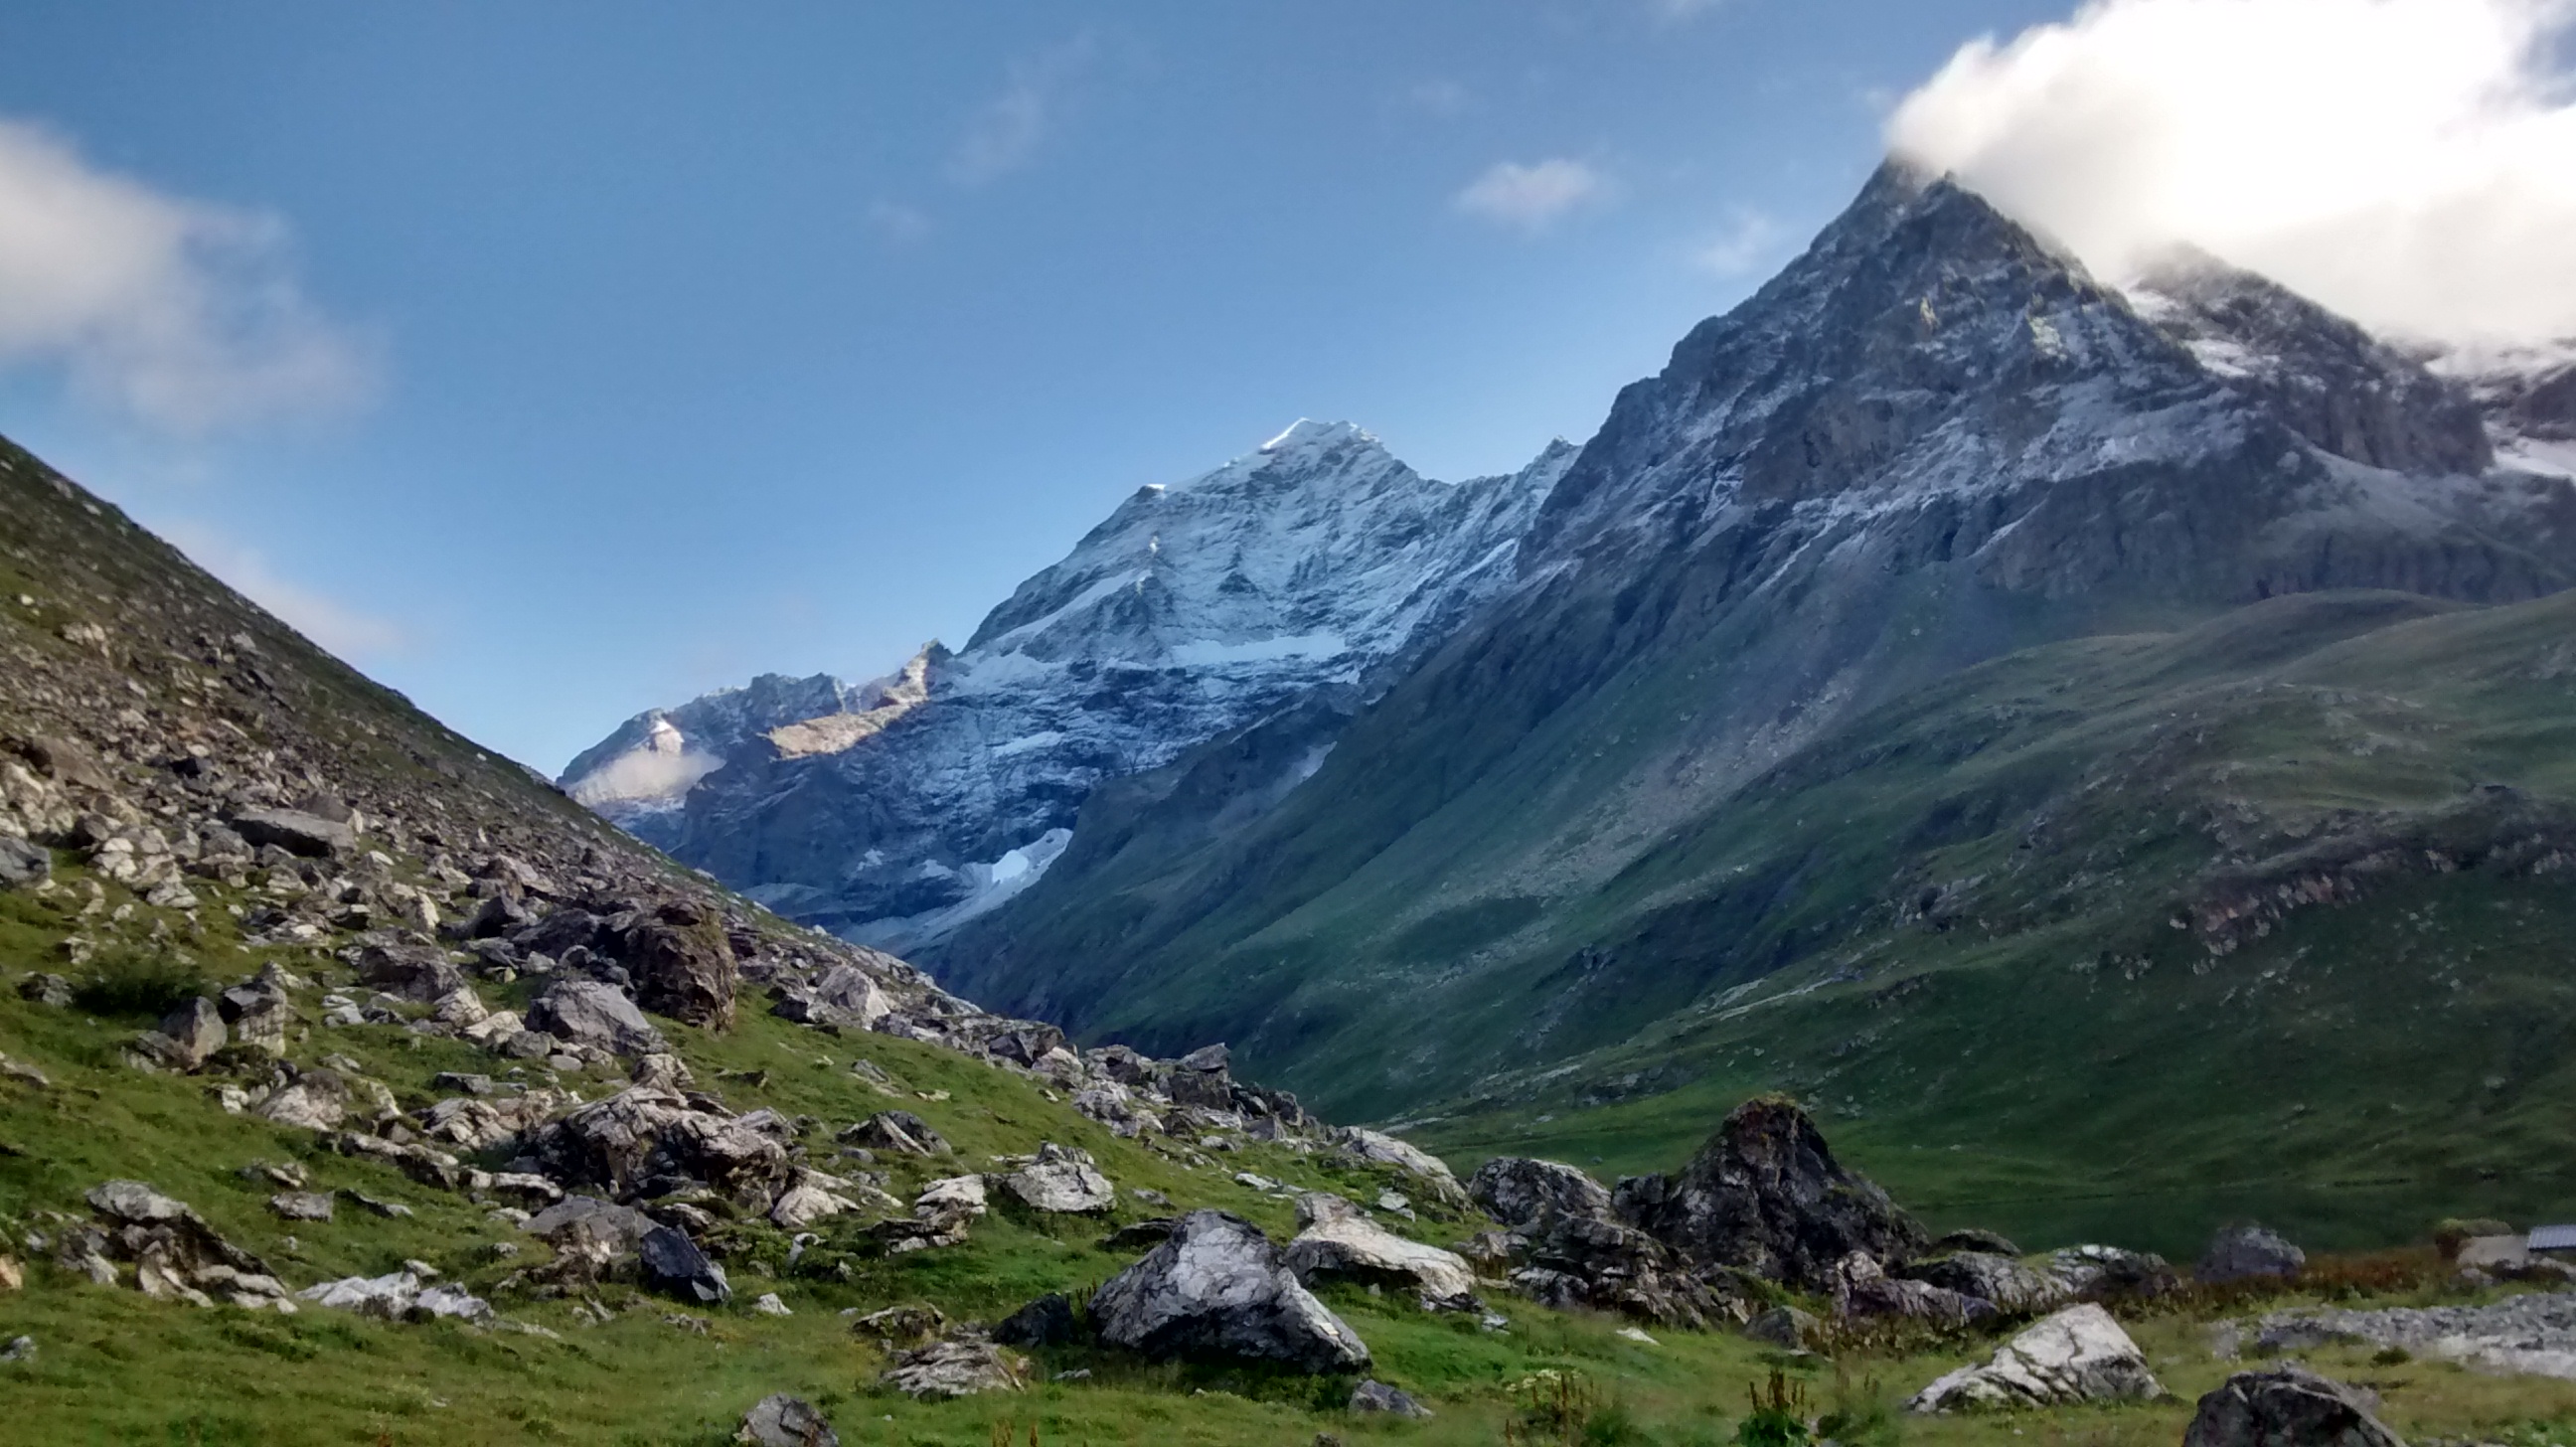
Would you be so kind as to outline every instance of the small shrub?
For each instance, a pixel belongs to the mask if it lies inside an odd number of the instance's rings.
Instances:
[[[2413,1360],[2411,1353],[2401,1346],[2391,1345],[2380,1348],[2369,1358],[2373,1365],[2384,1367],[2402,1365]]]
[[[1903,1415],[1892,1395],[1874,1378],[1855,1381],[1847,1372],[1837,1368],[1830,1408],[1817,1424],[1817,1435],[1851,1447],[1900,1447]]]
[[[1504,1425],[1505,1447],[1544,1447],[1545,1443],[1572,1447],[1595,1442],[1588,1432],[1606,1407],[1598,1388],[1581,1372],[1545,1368],[1515,1382],[1505,1389],[1515,1409]],[[1617,1430],[1633,1431],[1622,1413]],[[1625,1439],[1613,1437],[1602,1443],[1606,1447]]]
[[[1739,1426],[1736,1437],[1737,1447],[1804,1447],[1813,1435],[1808,1416],[1808,1401],[1803,1384],[1791,1382],[1781,1368],[1773,1366],[1765,1383],[1748,1388],[1752,1411]]]
[[[212,985],[199,968],[176,957],[122,948],[100,954],[85,977],[74,986],[74,1004],[91,1015],[112,1018],[158,1020],[190,1000],[213,993]]]

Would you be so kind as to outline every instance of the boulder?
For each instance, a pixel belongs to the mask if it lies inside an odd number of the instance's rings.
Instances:
[[[1280,1362],[1310,1372],[1350,1370],[1368,1365],[1369,1350],[1352,1329],[1305,1290],[1258,1227],[1231,1214],[1206,1208],[1184,1215],[1164,1243],[1096,1290],[1089,1308],[1103,1342],[1154,1358],[1231,1357]]]
[[[1416,1420],[1428,1419],[1435,1414],[1406,1392],[1375,1380],[1362,1380],[1354,1389],[1347,1407],[1354,1413],[1381,1414]]]
[[[520,1229],[560,1246],[580,1241],[602,1247],[611,1258],[636,1252],[644,1238],[660,1226],[643,1212],[588,1196],[570,1196],[530,1217]]]
[[[1964,1326],[1996,1316],[1998,1310],[1992,1301],[1921,1281],[1887,1276],[1874,1257],[1856,1251],[1845,1257],[1835,1268],[1832,1297],[1837,1317],[1859,1320],[1896,1318],[1949,1326]]]
[[[788,991],[772,1012],[794,1022],[861,1030],[870,1029],[892,1012],[892,1005],[872,977],[854,966],[843,964],[831,966],[807,989]]]
[[[854,1335],[874,1339],[887,1349],[906,1348],[923,1344],[942,1335],[948,1326],[947,1317],[933,1304],[909,1304],[886,1308],[858,1317],[851,1328]]]
[[[1397,1236],[1372,1222],[1361,1209],[1337,1195],[1315,1192],[1302,1195],[1296,1204],[1300,1231],[1284,1250],[1283,1261],[1303,1285],[1311,1286],[1320,1280],[1338,1278],[1391,1286],[1413,1292],[1426,1310],[1474,1310],[1481,1306],[1473,1294],[1476,1278],[1465,1260],[1452,1252]]]
[[[1111,1209],[1116,1203],[1116,1187],[1099,1171],[1088,1152],[1043,1142],[1034,1162],[1002,1178],[1001,1186],[1028,1207],[1041,1212],[1071,1214],[1094,1213]]]
[[[1896,1271],[1893,1275],[1991,1303],[2002,1312],[2021,1314],[2051,1311],[2067,1303],[2074,1295],[2059,1279],[2029,1267],[2011,1256],[1976,1250],[1955,1250],[1948,1254],[1910,1263]]]
[[[297,1294],[297,1299],[330,1309],[347,1310],[392,1321],[424,1321],[445,1317],[479,1324],[493,1321],[495,1314],[488,1302],[453,1286],[425,1286],[418,1275],[408,1270],[374,1278],[352,1277],[320,1283]]]
[[[350,821],[328,819],[296,809],[254,808],[240,811],[231,818],[230,828],[252,847],[273,846],[302,857],[327,858],[355,851],[357,837]]]
[[[119,1278],[110,1260],[133,1263],[136,1288],[154,1298],[211,1306],[217,1297],[247,1309],[293,1310],[283,1287],[258,1258],[223,1239],[193,1209],[139,1181],[107,1181],[85,1195],[100,1225],[68,1228],[56,1243],[62,1264],[109,1285]]]
[[[694,1026],[721,1031],[734,1027],[740,968],[721,922],[693,903],[674,900],[634,923],[613,939],[612,952],[634,979],[638,1002],[647,1009]]]
[[[745,1415],[733,1440],[751,1447],[839,1447],[840,1439],[820,1412],[801,1398],[779,1393],[763,1399]]]
[[[993,1329],[992,1339],[1001,1344],[1024,1348],[1038,1348],[1065,1345],[1079,1340],[1083,1334],[1078,1316],[1069,1298],[1059,1293],[1049,1293],[1027,1303]]]
[[[1589,1216],[1560,1215],[1544,1218],[1535,1232],[1519,1236],[1519,1253],[1527,1262],[1510,1273],[1514,1289],[1530,1299],[1558,1309],[1585,1308],[1615,1312],[1663,1325],[1701,1330],[1749,1318],[1753,1304],[1723,1273],[1697,1274],[1656,1238],[1619,1222]]]
[[[51,851],[12,834],[0,834],[0,888],[11,888],[35,884],[49,877],[52,865]]]
[[[574,1044],[590,1046],[627,1056],[667,1052],[667,1044],[626,996],[614,987],[593,980],[557,977],[529,1008],[525,1021],[530,1029]]]
[[[1393,1166],[1417,1178],[1435,1199],[1447,1206],[1464,1207],[1469,1199],[1446,1163],[1407,1142],[1379,1132],[1355,1127],[1342,1129],[1335,1138],[1347,1153],[1365,1163]]]
[[[1628,1178],[1613,1197],[1616,1215],[1670,1245],[1688,1261],[1729,1266],[1806,1290],[1829,1291],[1835,1266],[1856,1251],[1882,1261],[1911,1259],[1929,1242],[1928,1233],[1873,1183],[1839,1164],[1810,1117],[1786,1096],[1764,1096],[1748,1101],[1730,1114],[1693,1160],[1677,1176]]]
[[[348,1081],[338,1072],[327,1069],[314,1069],[301,1072],[291,1083],[271,1092],[252,1109],[254,1114],[278,1124],[325,1131],[338,1129],[349,1114],[354,1094]]]
[[[1764,1311],[1745,1324],[1742,1332],[1749,1338],[1786,1351],[1804,1350],[1814,1341],[1822,1324],[1816,1317],[1795,1307],[1782,1305]]]
[[[1499,1157],[1486,1161],[1470,1176],[1465,1188],[1469,1198],[1495,1220],[1512,1227],[1535,1221],[1547,1212],[1608,1218],[1612,1201],[1609,1189],[1580,1169],[1558,1162],[1520,1157]]]
[[[201,996],[177,1007],[160,1021],[155,1031],[145,1037],[147,1046],[169,1067],[184,1072],[195,1072],[227,1044],[228,1032],[216,1001]]]
[[[893,1110],[878,1113],[841,1132],[838,1138],[841,1142],[880,1152],[911,1155],[949,1154],[952,1149],[948,1142],[918,1116],[907,1111]]]
[[[637,1247],[647,1288],[702,1304],[720,1304],[730,1299],[732,1292],[724,1270],[712,1262],[686,1233],[670,1226],[659,1226],[642,1237]]]
[[[1935,1380],[1913,1398],[1908,1409],[1918,1412],[1946,1412],[1970,1408],[2046,1406],[2082,1402],[2153,1399],[2165,1395],[2141,1352],[2103,1307],[2086,1302],[2062,1310],[2030,1326],[1997,1350],[1987,1364],[1960,1368]]]
[[[2160,1296],[2177,1288],[2180,1282],[2165,1259],[2158,1255],[2095,1244],[2063,1248],[2050,1254],[2042,1271],[2076,1297],[2096,1300],[2128,1296]]]
[[[357,964],[360,981],[411,1003],[430,1004],[466,986],[465,974],[439,949],[405,945],[368,945],[361,953]]]
[[[2254,1223],[2227,1227],[2216,1234],[2194,1270],[2195,1279],[2206,1285],[2256,1278],[2290,1279],[2304,1270],[2305,1252],[2277,1234]]]
[[[2404,1447],[2403,1440],[2375,1417],[2373,1401],[2358,1391],[2293,1364],[2270,1370],[2239,1373],[2200,1399],[2184,1438],[2184,1447]]]
[[[334,1197],[326,1193],[287,1191],[272,1196],[268,1203],[271,1210],[283,1219],[296,1221],[330,1222],[334,1214]]]
[[[881,1379],[888,1387],[919,1399],[951,1399],[999,1391],[1019,1391],[1026,1385],[1026,1369],[1021,1363],[989,1342],[962,1339],[935,1342],[897,1355]]]

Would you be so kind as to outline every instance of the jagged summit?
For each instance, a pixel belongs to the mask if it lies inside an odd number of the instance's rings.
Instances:
[[[769,678],[631,720],[566,770],[566,789],[631,829],[793,916],[906,947],[942,933],[1031,885],[1061,852],[1079,807],[1096,781],[1144,770],[1320,688],[1360,689],[1391,660],[1429,645],[1512,579],[1520,534],[1575,452],[1559,439],[1517,474],[1451,483],[1424,478],[1357,425],[1302,419],[1258,449],[1184,483],[1138,489],[1058,562],[1028,579],[988,615],[956,656],[930,650],[896,675],[867,684]]]

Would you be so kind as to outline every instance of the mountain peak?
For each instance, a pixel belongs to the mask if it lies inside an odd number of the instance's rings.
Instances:
[[[1302,417],[1259,447],[1258,452],[1264,455],[1321,450],[1349,442],[1376,444],[1379,440],[1360,426],[1347,421],[1324,422]]]

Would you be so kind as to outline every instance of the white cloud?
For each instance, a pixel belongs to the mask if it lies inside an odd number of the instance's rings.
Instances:
[[[1464,84],[1448,78],[1433,78],[1421,81],[1408,88],[1403,95],[1404,102],[1413,109],[1442,118],[1454,118],[1474,107],[1474,96]]]
[[[1592,167],[1575,159],[1555,158],[1532,163],[1500,162],[1488,168],[1453,199],[1458,209],[1468,214],[1533,231],[1543,229],[1574,209],[1606,200],[1610,190],[1606,179]]]
[[[1695,251],[1693,259],[1702,268],[1723,277],[1737,277],[1753,271],[1767,259],[1782,237],[1782,229],[1776,219],[1757,208],[1736,208],[1729,228],[1724,233]]]
[[[348,405],[372,391],[373,350],[319,312],[296,284],[287,227],[272,216],[170,196],[90,165],[70,145],[36,126],[0,119],[0,362],[60,366],[79,393],[165,430],[186,433]]]
[[[410,632],[394,621],[357,609],[280,575],[260,550],[241,544],[218,529],[200,522],[181,520],[159,529],[163,536],[204,569],[258,604],[329,652],[358,663],[403,653],[413,642]]]
[[[2576,9],[2564,0],[2096,0],[2066,22],[1968,45],[1899,107],[1887,126],[1893,151],[1958,176],[2004,209],[2065,241],[2097,270],[2117,277],[2157,247],[2186,241],[2265,273],[2375,327],[2445,339],[2530,338],[2576,332],[2576,110],[2567,75],[2552,72],[2549,45]]]
[[[1058,119],[1068,90],[1093,63],[1096,46],[1087,34],[1045,52],[1010,63],[1004,89],[975,112],[951,152],[947,169],[948,178],[957,185],[976,188],[1028,165]]]

